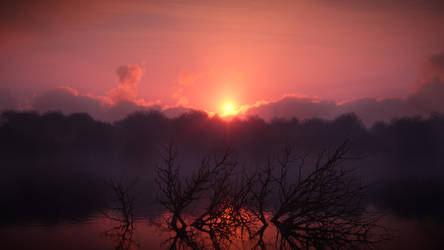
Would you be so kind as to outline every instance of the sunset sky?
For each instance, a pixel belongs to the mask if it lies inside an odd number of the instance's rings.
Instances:
[[[56,88],[63,87],[74,93],[110,103],[126,100],[147,106],[155,104],[166,107],[184,106],[222,114],[228,104],[235,110],[262,102],[274,102],[285,96],[296,96],[332,101],[339,103],[366,97],[379,99],[388,98],[405,98],[415,90],[420,67],[432,56],[444,51],[444,5],[442,1],[393,0],[361,1],[344,0],[336,1],[205,1],[201,0],[183,1],[141,1],[100,0],[90,1],[20,0],[3,2],[0,12],[0,82],[3,90],[7,91],[24,106],[32,106],[32,99]],[[125,78],[128,74],[133,78],[128,86]],[[126,67],[130,70],[126,74],[121,67]]]

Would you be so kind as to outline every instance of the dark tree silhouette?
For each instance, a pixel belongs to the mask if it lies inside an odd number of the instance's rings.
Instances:
[[[130,176],[138,176],[145,171],[147,179],[152,177],[149,168],[158,157],[157,146],[172,141],[187,147],[183,152],[187,157],[197,152],[218,152],[228,140],[239,154],[239,161],[248,162],[258,168],[266,165],[267,156],[275,153],[285,140],[296,142],[297,152],[314,152],[328,144],[338,145],[346,135],[353,138],[353,151],[365,153],[369,157],[359,162],[358,174],[365,175],[366,182],[379,184],[370,186],[366,190],[369,194],[367,202],[398,217],[422,220],[428,218],[444,222],[444,199],[440,199],[444,190],[444,161],[442,156],[444,152],[444,115],[435,114],[426,119],[415,117],[406,117],[387,123],[380,122],[369,128],[363,127],[358,118],[352,115],[341,116],[331,121],[315,119],[300,121],[296,119],[265,122],[258,118],[234,119],[229,123],[217,118],[195,114],[169,119],[157,112],[148,112],[132,115],[112,125],[95,120],[86,114],[73,114],[68,116],[58,113],[39,114],[34,112],[11,112],[0,114],[0,163],[3,172],[0,182],[9,186],[0,190],[0,220],[7,224],[36,222],[55,223],[62,221],[75,221],[86,219],[99,210],[105,209],[107,192],[98,180],[107,179],[123,171]],[[153,208],[146,203],[138,205],[138,209],[146,211]],[[412,198],[422,202],[411,202]],[[39,200],[39,206],[35,205],[35,200]],[[151,182],[144,182],[148,187]],[[149,213],[154,215],[158,210]]]
[[[234,169],[237,163],[232,156],[231,150],[227,149],[222,156],[212,155],[205,157],[201,162],[196,172],[187,178],[180,177],[180,167],[177,163],[177,150],[171,145],[165,148],[165,153],[162,157],[164,163],[157,168],[157,182],[161,192],[160,203],[170,213],[164,217],[164,221],[170,230],[174,232],[174,236],[167,241],[171,241],[170,245],[170,249],[184,248],[200,249],[205,247],[205,243],[199,239],[208,237],[212,245],[216,249],[222,249],[225,244],[229,244],[231,238],[236,232],[236,228],[241,227],[245,224],[245,219],[237,209],[243,205],[238,202],[242,199],[236,199],[246,194],[231,186],[231,181]]]
[[[115,205],[109,210],[104,212],[105,217],[117,223],[117,225],[103,233],[105,237],[112,238],[115,242],[115,250],[128,250],[132,249],[137,245],[134,240],[133,237],[135,230],[135,220],[134,205],[135,197],[130,193],[135,184],[135,181],[129,185],[124,184],[123,181],[117,181],[111,180],[110,185],[114,192],[115,198],[113,202]]]
[[[267,207],[268,209],[267,199],[270,195],[273,178],[272,173],[272,163],[271,159],[268,159],[266,167],[263,171],[258,173],[255,177],[255,181],[251,183],[253,187],[249,188],[251,191],[252,200],[251,205],[249,210],[257,219],[257,221],[260,226],[255,230],[249,230],[250,240],[256,240],[256,244],[252,247],[255,249],[266,249],[266,245],[264,239],[264,234],[269,225],[267,218]]]
[[[269,247],[283,249],[322,249],[375,247],[384,238],[381,233],[384,228],[378,225],[379,215],[369,212],[363,205],[363,187],[352,175],[353,170],[343,168],[341,164],[344,160],[353,159],[347,155],[349,151],[346,142],[332,152],[324,151],[318,157],[312,169],[305,165],[305,157],[297,157],[292,147],[286,146],[282,155],[275,160],[270,159],[262,170],[252,174],[242,174],[240,179],[231,150],[227,150],[220,158],[214,155],[204,158],[196,172],[187,177],[183,177],[177,159],[177,150],[172,146],[166,147],[163,162],[157,169],[157,182],[161,191],[160,202],[168,212],[164,219],[165,225],[175,234],[168,240],[170,249],[186,248],[199,249],[210,247],[205,243],[205,237],[209,239],[214,249],[228,248],[234,239],[245,240],[242,232],[247,232],[254,248],[265,249]],[[265,237],[266,232],[272,224],[277,234],[275,242],[266,242]]]
[[[354,158],[347,156],[349,149],[346,142],[331,153],[324,151],[318,156],[314,168],[306,170],[305,157],[297,157],[292,147],[286,146],[281,157],[274,162],[270,160],[267,165],[258,176],[257,186],[252,192],[256,204],[252,212],[258,216],[263,226],[253,234],[251,238],[258,238],[256,248],[266,249],[263,239],[264,232],[270,223],[277,229],[275,248],[308,249],[312,248],[319,249],[355,248],[374,247],[386,238],[380,233],[385,229],[378,225],[379,215],[368,211],[363,205],[363,194],[364,186],[358,182],[352,175],[352,170],[341,167],[342,161]],[[272,206],[268,202],[273,199]]]

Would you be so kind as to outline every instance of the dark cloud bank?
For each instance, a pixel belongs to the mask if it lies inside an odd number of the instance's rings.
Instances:
[[[354,113],[361,119],[366,126],[370,126],[379,121],[383,121],[388,122],[395,118],[420,115],[426,117],[435,112],[444,112],[444,52],[431,57],[420,67],[418,79],[416,81],[414,91],[411,95],[406,98],[379,99],[369,98],[364,98],[350,101],[339,104],[329,101],[289,96],[277,101],[263,104],[251,107],[246,111],[246,115],[257,115],[269,121],[275,117],[291,119],[293,117],[297,117],[300,119],[309,119],[315,117],[326,119],[333,119],[341,114]]]

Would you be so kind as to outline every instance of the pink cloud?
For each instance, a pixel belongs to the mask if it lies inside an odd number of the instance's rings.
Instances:
[[[134,65],[124,65],[119,67],[116,71],[118,78],[118,86],[108,91],[108,97],[111,104],[115,104],[125,102],[136,102],[138,91],[138,86],[143,75],[145,71],[145,69],[135,63]]]

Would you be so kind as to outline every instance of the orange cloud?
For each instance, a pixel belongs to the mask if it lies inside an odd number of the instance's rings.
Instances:
[[[118,86],[108,91],[108,96],[112,104],[115,104],[125,102],[136,102],[138,91],[138,85],[145,71],[145,69],[140,66],[136,64],[134,65],[124,65],[119,67],[116,71],[118,78]]]

